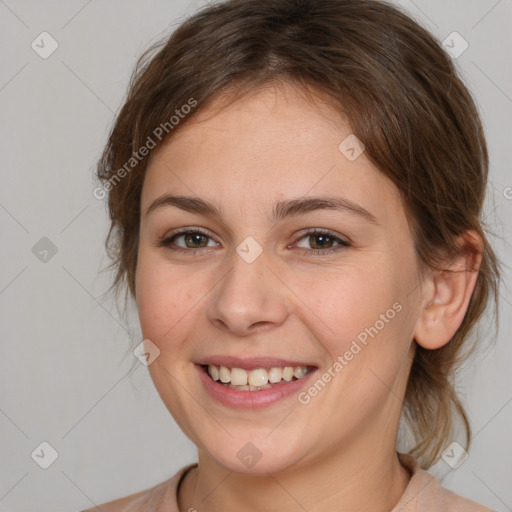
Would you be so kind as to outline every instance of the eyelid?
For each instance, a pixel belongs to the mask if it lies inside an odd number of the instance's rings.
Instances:
[[[322,257],[326,257],[338,254],[339,252],[344,251],[352,247],[352,242],[345,237],[323,228],[310,228],[304,233],[298,236],[292,247],[296,246],[299,253],[305,256],[317,255]],[[308,237],[308,235],[326,235],[338,244],[336,246],[323,249],[308,249],[297,246],[298,242],[303,239]]]
[[[297,241],[309,235],[316,234],[323,234],[328,236],[339,241],[348,245],[353,245],[353,243],[349,237],[345,235],[339,234],[335,232],[325,228],[309,228],[302,232],[297,235]]]
[[[199,234],[203,235],[218,244],[216,240],[214,235],[207,229],[193,226],[178,228],[169,232],[161,238],[157,240],[155,245],[158,246],[168,247],[172,239],[180,237],[190,233]],[[171,249],[177,251],[181,250],[191,252],[195,249],[186,248],[179,246]],[[211,249],[211,247],[205,247],[201,249]]]
[[[163,238],[168,238],[177,235],[185,234],[191,232],[197,232],[206,235],[214,240],[215,235],[210,231],[208,229],[196,226],[184,226],[186,227],[177,228],[168,232]]]
[[[287,249],[297,247],[296,251],[304,255],[309,256],[313,255],[326,256],[352,247],[352,241],[347,237],[343,235],[339,235],[333,231],[323,228],[309,228],[295,236],[294,244],[287,246]],[[199,254],[206,249],[210,249],[213,247],[188,248],[176,245],[171,247],[172,240],[186,235],[190,233],[201,234],[218,244],[211,232],[204,228],[194,227],[190,226],[176,229],[167,234],[154,245],[158,247],[163,247],[175,252],[179,252],[191,254]],[[339,244],[333,247],[328,247],[324,249],[308,249],[297,246],[297,243],[309,235],[325,235]]]

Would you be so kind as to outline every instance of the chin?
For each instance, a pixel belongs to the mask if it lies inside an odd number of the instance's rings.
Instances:
[[[229,437],[226,433],[226,439],[221,443],[213,444],[210,436],[206,443],[198,443],[194,441],[196,445],[201,446],[199,461],[205,456],[211,459],[228,471],[255,476],[268,476],[268,473],[276,473],[281,472],[297,464],[299,460],[298,449],[304,445],[299,442],[297,447],[289,437],[271,439],[272,435],[268,436],[267,430],[264,435],[250,436],[246,432],[240,436]]]
[[[214,461],[227,470],[236,473],[254,476],[268,476],[268,473],[275,474],[286,470],[294,464],[289,454],[278,454],[274,453],[270,456],[260,451],[256,451],[254,447],[246,446],[241,450],[245,452],[238,457],[238,454],[230,455],[222,454],[215,454]]]

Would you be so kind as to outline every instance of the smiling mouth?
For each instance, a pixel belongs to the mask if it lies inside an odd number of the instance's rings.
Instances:
[[[222,385],[229,388],[242,391],[256,391],[269,389],[277,385],[282,385],[295,380],[299,380],[317,367],[310,366],[296,366],[257,368],[249,371],[244,369],[235,367],[231,368],[220,365],[201,365],[206,374],[213,380]]]

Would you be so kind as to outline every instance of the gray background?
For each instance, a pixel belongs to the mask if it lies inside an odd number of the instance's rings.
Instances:
[[[0,0],[0,113],[0,126],[2,186],[0,190],[1,263],[0,280],[1,350],[0,369],[0,510],[53,512],[78,510],[147,488],[172,476],[179,468],[195,459],[195,448],[181,432],[161,402],[142,364],[128,377],[133,355],[125,356],[128,347],[141,341],[134,309],[126,325],[112,299],[104,296],[111,276],[100,270],[108,263],[103,245],[108,226],[104,200],[94,199],[92,172],[116,111],[120,107],[136,57],[152,42],[169,33],[182,17],[193,12],[205,2],[179,0],[154,2],[110,0],[44,1]],[[512,72],[510,64],[512,7],[511,0],[404,1],[398,2],[442,40],[457,30],[470,45],[455,61],[477,99],[486,127],[492,165],[486,222],[496,234],[495,245],[502,259],[510,258],[512,188],[510,148],[512,100]],[[458,382],[474,428],[473,445],[467,461],[454,471],[443,461],[432,469],[444,486],[499,511],[512,510],[512,392],[510,369],[512,361],[510,280],[507,268],[500,299],[501,326],[494,345],[489,341],[468,366]],[[42,469],[30,455],[44,440],[54,447],[59,456],[48,469]],[[30,46],[42,31],[48,31],[60,47],[44,60]],[[58,250],[41,261],[32,251],[43,236],[49,238]]]

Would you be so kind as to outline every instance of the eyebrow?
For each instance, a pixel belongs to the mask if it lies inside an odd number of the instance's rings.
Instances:
[[[379,225],[376,217],[360,205],[342,197],[304,197],[295,199],[281,200],[275,203],[273,208],[271,221],[279,221],[290,216],[294,216],[303,215],[316,210],[330,210],[339,211],[354,216],[360,217],[372,224]],[[222,208],[218,205],[212,203],[200,198],[180,195],[165,194],[153,201],[146,211],[146,216],[157,209],[164,207],[175,207],[195,214],[209,216],[222,217]]]

